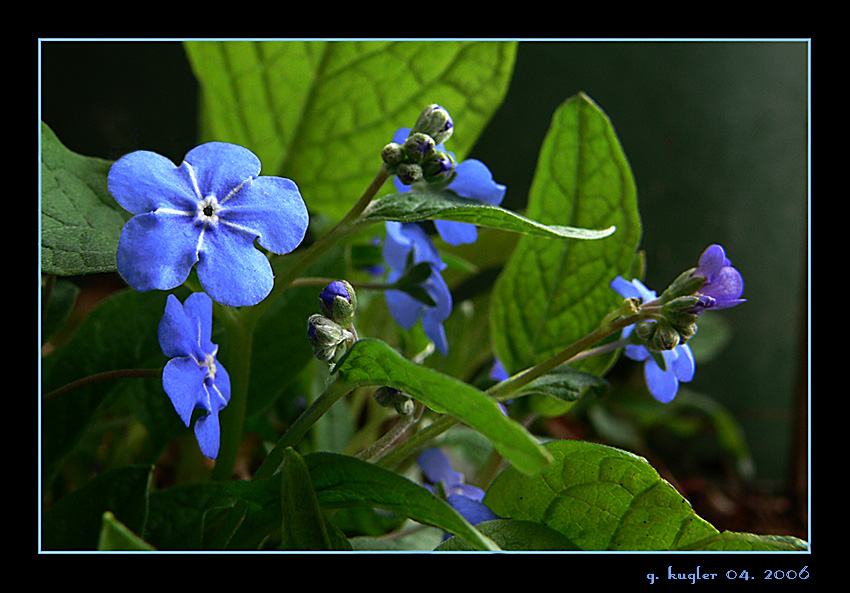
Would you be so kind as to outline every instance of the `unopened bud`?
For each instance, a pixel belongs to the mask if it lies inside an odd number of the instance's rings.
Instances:
[[[334,362],[340,358],[355,340],[354,334],[333,321],[319,314],[308,317],[308,338],[313,348],[314,357],[327,362]]]
[[[440,144],[446,141],[453,134],[453,121],[447,110],[436,104],[431,104],[422,111],[411,132],[420,132],[428,135],[434,140],[435,144]]]
[[[400,415],[409,415],[413,413],[415,405],[412,399],[408,395],[397,389],[384,386],[375,391],[374,396],[377,403],[384,407],[388,407],[392,406]]]
[[[679,345],[681,338],[678,331],[670,325],[663,322],[658,322],[651,338],[647,344],[648,349],[657,351],[670,350],[675,348]]]
[[[384,147],[381,152],[381,157],[384,163],[389,167],[395,167],[403,161],[404,157],[404,152],[401,145],[393,142]]]
[[[414,163],[401,163],[397,169],[396,174],[399,181],[405,185],[411,185],[421,179],[423,174],[421,166]]]
[[[422,165],[423,177],[428,183],[433,183],[445,180],[453,172],[456,163],[453,157],[448,153],[440,151],[435,151]]]
[[[410,134],[405,142],[401,146],[404,155],[409,162],[420,163],[428,157],[434,151],[436,144],[432,137],[423,133],[415,132]]]
[[[697,268],[691,268],[678,276],[661,295],[661,301],[670,301],[678,297],[694,295],[697,291],[703,287],[707,280],[704,276],[694,274]]]
[[[351,284],[344,280],[335,280],[327,285],[320,295],[321,306],[324,314],[333,321],[341,325],[345,326],[350,324],[354,316],[357,305],[357,299],[356,294]]]

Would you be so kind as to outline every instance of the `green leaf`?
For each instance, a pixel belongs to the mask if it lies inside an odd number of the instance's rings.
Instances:
[[[423,487],[400,475],[367,462],[343,455],[331,453],[314,453],[304,456],[318,501],[325,508],[341,508],[353,506],[367,506],[385,509],[423,524],[441,528],[466,540],[475,550],[495,550],[499,549],[490,539],[484,536],[447,503]]]
[[[122,226],[132,216],[118,205],[107,190],[107,174],[113,162],[75,153],[66,148],[47,125],[41,122],[41,272],[61,275],[77,275],[116,271],[115,255]]]
[[[771,549],[787,549],[796,545],[799,540],[789,542],[787,538],[763,538],[746,534],[721,533],[694,512],[689,503],[641,457],[612,447],[580,441],[553,441],[545,445],[555,461],[536,476],[527,476],[510,467],[498,477],[487,491],[484,501],[499,517],[536,522],[558,532],[583,550],[633,551],[638,550]]]
[[[365,211],[363,221],[391,220],[405,223],[429,219],[437,219],[471,223],[480,226],[527,234],[558,238],[583,239],[599,239],[609,236],[617,229],[613,226],[600,230],[586,229],[556,225],[545,225],[500,207],[478,200],[461,197],[450,191],[433,192],[417,190],[405,193],[393,194],[375,200]]]
[[[281,543],[278,549],[285,550],[319,550],[328,551],[333,549],[324,517],[311,482],[310,474],[304,459],[290,446],[285,452],[284,463],[281,473],[281,500],[282,518]]]
[[[547,225],[569,225],[581,228],[617,228],[617,233],[597,241],[557,241],[545,237],[521,236],[494,288],[491,306],[491,337],[495,353],[508,372],[513,373],[541,362],[596,328],[599,322],[621,299],[608,285],[618,275],[627,275],[639,243],[641,232],[635,185],[628,163],[608,117],[586,95],[578,95],[565,102],[556,111],[542,147],[530,193],[526,216]],[[600,375],[610,362],[610,357],[598,356],[576,363],[575,368]]]
[[[501,454],[523,472],[534,473],[545,467],[549,460],[549,455],[521,425],[503,414],[495,401],[481,391],[470,385],[434,370],[414,363],[406,359],[383,341],[372,339],[362,339],[357,342],[340,362],[336,370],[337,379],[350,389],[362,386],[387,386],[399,389],[437,412],[450,414],[472,428],[488,437]]]
[[[97,551],[152,551],[156,549],[146,542],[115,518],[113,513],[107,511],[103,513],[103,519],[101,531],[99,537]]]
[[[516,392],[514,396],[529,395],[544,395],[568,402],[576,401],[584,390],[588,388],[604,388],[608,386],[608,382],[604,379],[572,368],[569,366],[563,365],[524,386]]]
[[[42,515],[42,550],[69,550],[88,551],[97,549],[101,533],[104,513],[109,512],[133,533],[141,533],[144,528],[148,514],[148,498],[153,466],[127,466],[107,471],[94,478],[77,490],[62,498]]]
[[[446,106],[456,123],[449,147],[461,160],[469,151],[504,98],[513,70],[517,43],[513,41],[364,41],[188,41],[183,43],[201,89],[203,139],[237,143],[254,151],[263,163],[264,173],[289,177],[297,183],[310,209],[338,219],[352,206],[372,180],[381,165],[380,152],[400,127],[412,127],[422,109],[432,102]]]

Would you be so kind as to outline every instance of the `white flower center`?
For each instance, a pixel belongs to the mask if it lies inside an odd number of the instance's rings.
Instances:
[[[218,222],[219,218],[218,212],[219,213],[221,209],[218,201],[214,195],[209,195],[198,203],[196,217],[196,221],[206,223],[210,223],[214,224]]]
[[[214,354],[207,354],[204,362],[199,365],[202,367],[207,366],[207,377],[215,381],[216,369]]]

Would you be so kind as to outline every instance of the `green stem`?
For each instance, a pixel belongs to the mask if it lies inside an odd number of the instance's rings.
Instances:
[[[219,453],[211,476],[213,480],[224,481],[231,479],[239,447],[242,441],[250,373],[254,324],[247,324],[232,310],[228,309],[229,314],[222,314],[218,317],[225,327],[227,334],[225,358],[227,362],[226,366],[231,383],[231,395],[229,403],[220,414],[221,432]]]
[[[489,388],[486,393],[499,402],[511,399],[518,390],[529,383],[559,366],[580,357],[585,359],[584,351],[619,330],[644,319],[647,315],[641,312],[631,315],[619,315],[615,312],[605,318],[595,330],[575,342],[557,354],[537,365],[529,368]],[[429,441],[447,430],[459,422],[457,418],[444,414],[426,428],[416,433],[379,461],[378,464],[386,468],[394,468],[425,445]],[[606,345],[596,349],[596,354],[607,350]]]
[[[280,439],[254,475],[254,480],[270,476],[277,472],[283,462],[284,454],[287,448],[296,444],[334,403],[350,392],[350,388],[337,381],[329,386],[293,423]]]
[[[44,395],[42,400],[47,401],[57,398],[73,391],[102,381],[126,378],[153,378],[161,376],[163,369],[157,368],[155,369],[123,369],[101,372],[74,381],[56,389]]]

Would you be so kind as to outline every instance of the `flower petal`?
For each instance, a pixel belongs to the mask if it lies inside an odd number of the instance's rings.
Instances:
[[[279,177],[262,176],[246,184],[222,205],[221,222],[225,224],[234,224],[249,230],[258,236],[260,245],[277,254],[289,253],[301,243],[305,235],[309,222],[308,210],[294,181]]]
[[[171,359],[164,367],[162,377],[164,389],[172,403],[178,415],[187,427],[190,423],[193,410],[197,407],[208,409],[207,393],[204,387],[204,381],[206,374],[206,369],[199,367],[198,363],[189,356]]]
[[[458,164],[455,168],[456,176],[453,181],[449,184],[448,188],[463,197],[480,200],[493,205],[499,205],[503,201],[506,191],[506,186],[496,183],[489,168],[482,162],[476,159],[467,159]]]
[[[724,301],[731,301],[738,300],[743,292],[744,284],[741,274],[734,268],[730,266],[726,266],[719,270],[714,276],[710,282],[703,286],[698,293],[715,298],[718,302],[714,308],[723,308]]]
[[[716,244],[708,247],[702,254],[699,260],[699,264],[697,270],[693,273],[706,277],[709,281],[713,280],[715,274],[725,267],[732,265],[725,255],[725,251],[722,246]]]
[[[451,464],[447,456],[439,449],[433,448],[423,450],[417,458],[417,463],[429,481],[435,484],[440,482],[444,482],[449,485],[460,483],[464,480],[462,473],[452,470]]]
[[[465,518],[470,524],[475,525],[485,521],[500,519],[491,509],[482,503],[459,494],[454,494],[447,497],[447,502]]]
[[[672,369],[679,381],[688,382],[692,380],[695,374],[695,360],[691,349],[689,345],[685,344],[676,347],[675,349],[677,356],[672,364]]]
[[[181,170],[165,157],[150,151],[135,151],[120,158],[112,166],[108,174],[108,189],[110,193],[123,208],[134,214],[139,214],[165,207],[179,210],[195,212],[197,202],[196,194],[190,181]]]
[[[204,293],[192,293],[185,301],[183,307],[186,315],[192,322],[192,332],[191,337],[196,345],[204,355],[216,353],[216,346],[211,342],[212,322],[212,314],[213,310],[212,301],[208,295]]]
[[[194,356],[196,360],[205,360],[205,354],[200,347],[197,339],[198,331],[198,321],[190,318],[186,313],[184,307],[174,295],[170,294],[167,299],[165,312],[158,326],[158,339],[163,352],[168,358]]]
[[[197,270],[199,280],[206,293],[218,303],[229,306],[252,306],[263,300],[271,291],[274,282],[272,269],[267,257],[254,246],[254,236],[227,227],[221,224],[208,225],[201,241],[200,256]]]
[[[201,451],[205,456],[211,459],[216,459],[219,450],[220,442],[220,427],[218,410],[200,417],[196,420],[194,429],[197,441]]]
[[[181,169],[186,170],[186,162],[190,165],[191,170],[203,198],[213,194],[219,202],[226,198],[232,190],[250,178],[259,176],[261,166],[260,160],[253,152],[239,145],[221,142],[209,142],[195,147],[186,154]]]
[[[678,391],[679,381],[675,374],[672,370],[663,371],[653,359],[649,357],[644,366],[644,374],[646,383],[649,390],[655,399],[662,403],[668,403],[674,399]],[[668,360],[668,367],[671,363]]]
[[[477,228],[475,224],[455,221],[441,220],[434,220],[434,225],[440,236],[446,243],[457,246],[457,245],[473,243],[477,240]]]
[[[180,285],[185,281],[197,259],[197,244],[200,233],[200,226],[195,225],[192,217],[180,214],[160,213],[147,213],[134,216],[123,226],[116,255],[118,272],[131,287],[142,292],[153,289],[168,290]]]

